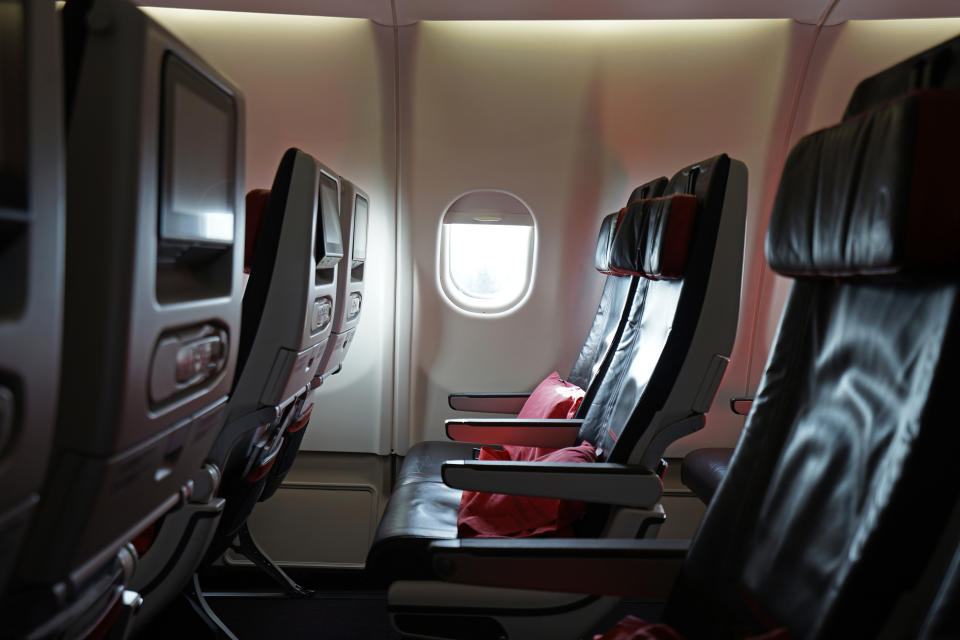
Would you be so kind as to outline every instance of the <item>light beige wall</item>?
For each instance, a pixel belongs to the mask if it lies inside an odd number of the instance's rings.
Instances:
[[[601,216],[621,207],[633,186],[723,151],[745,162],[751,171],[742,321],[734,354],[707,429],[673,448],[674,455],[692,447],[733,442],[742,422],[726,408],[728,397],[745,392],[748,348],[752,326],[763,211],[771,197],[786,143],[785,133],[803,58],[815,28],[784,20],[724,21],[510,22],[424,22],[401,29],[401,225],[409,240],[409,255],[401,256],[400,303],[410,330],[400,332],[399,375],[410,380],[409,407],[398,406],[396,448],[402,453],[409,442],[442,437],[443,419],[451,414],[445,399],[450,391],[529,389],[553,369],[568,372],[594,314],[603,278],[592,269],[593,246]],[[445,206],[462,192],[477,188],[500,188],[516,194],[531,206],[540,230],[536,284],[528,303],[510,316],[493,319],[465,316],[443,302],[436,281],[437,226]],[[410,335],[409,353],[402,348],[405,336]]]
[[[530,388],[550,370],[568,371],[592,318],[603,280],[590,266],[596,227],[603,214],[618,209],[634,185],[722,150],[746,162],[750,171],[747,239],[740,325],[732,361],[705,430],[681,442],[669,452],[677,456],[696,446],[733,445],[743,421],[726,409],[728,397],[755,391],[790,283],[763,269],[762,238],[788,140],[838,120],[856,81],[910,54],[960,32],[959,19],[855,21],[824,28],[817,41],[800,97],[796,93],[816,27],[784,20],[425,22],[400,28],[401,198],[399,212],[394,209],[394,54],[391,28],[360,19],[164,9],[147,10],[237,83],[247,99],[247,187],[268,186],[283,149],[296,144],[366,188],[372,199],[371,260],[364,316],[346,367],[316,394],[322,404],[303,446],[312,451],[403,452],[414,441],[441,437],[448,391]],[[435,273],[437,226],[444,207],[463,191],[483,187],[508,189],[530,204],[539,223],[539,255],[534,292],[524,307],[503,319],[480,319],[459,314],[441,300]],[[395,243],[399,248],[400,274],[394,275]],[[791,130],[791,113],[796,101],[797,119]],[[394,362],[394,323],[398,342]]]
[[[315,393],[319,405],[302,447],[311,450],[389,453],[391,416],[395,239],[394,192],[395,170],[394,66],[392,30],[363,19],[152,8],[147,11],[242,88],[247,108],[246,188],[269,187],[281,156],[291,146],[301,147],[369,193],[371,204],[363,315],[342,373],[332,377]]]

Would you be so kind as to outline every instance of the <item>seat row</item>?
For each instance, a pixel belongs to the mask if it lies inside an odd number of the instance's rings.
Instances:
[[[570,376],[585,386],[575,418],[447,420],[448,442],[426,442],[410,449],[368,558],[368,567],[387,581],[394,628],[409,637],[578,638],[593,628],[619,596],[667,602],[658,628],[628,619],[604,638],[677,637],[698,638],[946,638],[960,635],[957,619],[960,494],[950,478],[952,387],[958,376],[960,217],[947,171],[948,154],[960,145],[956,85],[960,37],[884,71],[858,85],[842,123],[801,139],[785,164],[767,235],[766,256],[772,270],[795,281],[743,434],[694,540],[656,540],[660,493],[659,458],[669,441],[700,426],[723,370],[695,357],[701,348],[723,358],[723,335],[700,324],[724,323],[722,300],[737,299],[739,270],[716,259],[743,237],[723,233],[725,223],[742,232],[742,181],[737,179],[736,162],[721,156],[685,169],[670,180],[665,199],[643,200],[604,220],[598,249],[598,269],[642,278],[632,283],[609,275],[595,322]],[[552,538],[529,537],[527,505],[545,498],[588,503],[585,513]],[[475,540],[463,525],[467,492],[518,496],[509,513],[482,514],[494,525]],[[462,393],[450,397],[452,409],[524,413],[540,389],[533,393]],[[595,451],[597,462],[514,459],[513,447],[575,447],[581,443]],[[665,244],[682,193],[696,194],[696,217],[689,245]],[[684,265],[679,282],[658,269],[669,255]],[[687,297],[697,277],[726,285]],[[702,223],[713,216],[722,221],[709,232]]]
[[[23,45],[19,56],[5,64],[0,211],[4,311],[0,317],[0,481],[0,614],[3,637],[57,638],[120,637],[145,624],[189,582],[204,558],[214,559],[230,544],[273,569],[244,526],[256,502],[268,498],[289,470],[314,409],[313,390],[339,369],[354,338],[362,305],[370,199],[360,188],[297,148],[282,157],[271,189],[244,194],[244,102],[239,89],[136,7],[123,0],[69,1],[62,10],[62,43],[53,1],[20,3],[1,14],[3,38]]]

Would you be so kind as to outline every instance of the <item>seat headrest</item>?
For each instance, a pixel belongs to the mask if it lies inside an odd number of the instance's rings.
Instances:
[[[689,194],[677,194],[668,196],[637,201],[627,206],[616,234],[610,256],[610,270],[617,274],[642,276],[653,280],[682,278],[686,264],[688,251],[697,210],[697,197]]]
[[[596,249],[595,260],[596,269],[601,273],[609,275],[615,275],[610,266],[610,261],[612,246],[618,225],[626,208],[619,212],[610,214],[604,217],[601,226]]]
[[[960,91],[923,90],[901,96],[838,125],[806,136],[793,148],[786,162],[772,213],[766,241],[767,261],[777,273],[794,277],[826,277],[833,278],[955,274],[960,263],[960,203],[951,169],[956,148],[960,148]]]
[[[246,194],[246,217],[244,263],[244,273],[250,274],[257,239],[267,208],[271,192],[269,189],[254,189]]]

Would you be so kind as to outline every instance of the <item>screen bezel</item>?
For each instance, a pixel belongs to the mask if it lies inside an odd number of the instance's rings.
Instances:
[[[0,208],[24,209],[28,208],[29,172],[29,119],[28,98],[30,91],[28,70],[26,8],[24,2],[16,0],[3,0],[2,4],[9,4],[15,15],[10,33],[0,29],[3,42],[0,47],[9,47],[12,57],[0,56],[0,92],[4,97],[3,120],[0,124],[0,159],[6,158],[6,164],[0,164]]]
[[[365,260],[368,242],[369,213],[369,200],[359,193],[354,197],[354,211],[353,234],[351,240],[351,256],[352,266],[356,267]],[[362,233],[363,231],[363,249],[361,257],[357,255],[357,240],[358,234],[361,225],[358,224],[358,217],[357,213],[360,209],[359,205],[362,201],[365,210]]]
[[[163,57],[161,78],[159,168],[161,186],[158,201],[158,237],[161,243],[169,243],[181,245],[221,247],[231,246],[236,239],[237,204],[236,200],[237,162],[237,107],[235,99],[212,80],[172,51],[166,51]],[[173,198],[173,173],[170,166],[176,127],[170,120],[175,110],[176,89],[179,84],[228,116],[230,130],[228,160],[230,183],[227,189],[229,208],[233,217],[233,230],[230,240],[212,239],[186,233],[173,222],[173,216],[177,214],[170,209]]]
[[[335,262],[339,262],[343,257],[344,253],[343,236],[340,226],[340,183],[337,177],[321,170],[318,183],[317,216],[317,232],[315,236],[314,255],[318,269],[331,267],[332,265],[320,266],[323,261],[332,256],[336,258]],[[328,212],[323,205],[323,192],[325,179],[336,188],[331,202],[336,207],[336,211]]]

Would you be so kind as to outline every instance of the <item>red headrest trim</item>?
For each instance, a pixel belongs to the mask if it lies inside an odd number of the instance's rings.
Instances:
[[[250,274],[256,242],[268,204],[271,191],[267,189],[253,189],[246,195],[246,213],[244,267],[244,273]]]

